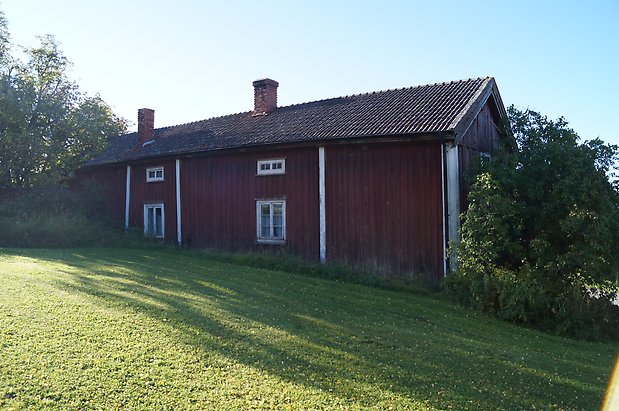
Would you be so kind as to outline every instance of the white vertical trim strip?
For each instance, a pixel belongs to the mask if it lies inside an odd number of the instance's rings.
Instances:
[[[143,228],[144,235],[147,235],[149,230],[148,229],[149,222],[148,215],[148,205],[145,204],[143,207],[144,212],[143,216],[143,220],[144,224],[143,223],[144,230]]]
[[[325,175],[325,147],[319,147],[319,196],[320,218],[320,263],[326,263],[326,198]]]
[[[445,170],[444,153],[446,145],[444,143],[440,145],[441,155],[441,190],[442,212],[442,227],[443,249],[443,271],[444,277],[447,276],[447,246],[448,246],[446,238],[446,222],[445,185]]]
[[[131,166],[127,164],[126,175],[126,188],[125,209],[125,229],[129,229],[129,218],[130,198],[130,191],[131,185],[130,181],[131,177]]]
[[[180,246],[182,243],[181,216],[181,197],[180,174],[180,159],[176,159],[176,205],[177,239],[177,244]]]
[[[447,195],[448,217],[448,235],[449,243],[453,244],[458,242],[460,223],[460,199],[458,146],[454,142],[451,147],[448,147],[446,151],[447,169]],[[457,266],[457,261],[455,253],[450,251],[450,270],[455,270]]]

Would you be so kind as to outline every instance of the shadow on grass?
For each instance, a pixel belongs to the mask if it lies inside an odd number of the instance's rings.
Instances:
[[[600,362],[587,348],[589,343],[566,340],[532,331],[512,327],[481,315],[463,310],[430,297],[377,289],[210,261],[198,255],[172,251],[99,249],[95,250],[40,251],[26,254],[79,269],[68,269],[57,281],[57,286],[89,295],[107,305],[129,308],[166,323],[179,331],[184,343],[209,353],[214,352],[235,362],[260,369],[287,381],[321,390],[367,407],[374,405],[378,397],[386,399],[393,395],[439,408],[471,409],[594,408],[601,404],[605,380],[611,372],[613,354],[609,348],[609,363]]]

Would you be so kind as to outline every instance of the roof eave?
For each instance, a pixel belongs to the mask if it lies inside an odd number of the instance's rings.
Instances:
[[[448,128],[448,130],[452,131],[455,136],[457,143],[465,133],[463,131],[468,129],[474,119],[482,108],[489,97],[492,93],[493,87],[495,83],[493,77],[488,77],[483,86],[479,87],[475,94],[471,98],[454,119]]]
[[[507,119],[507,113],[502,100],[494,77],[489,77],[485,85],[478,90],[465,107],[452,123],[450,126],[450,130],[453,134],[457,145],[464,136],[481,110],[482,110],[488,100],[491,99],[499,115],[500,120]]]
[[[344,136],[325,139],[294,141],[243,145],[239,146],[197,150],[190,150],[161,154],[157,154],[141,157],[122,158],[117,161],[107,162],[95,164],[85,164],[78,170],[92,169],[110,167],[116,165],[124,165],[136,162],[145,162],[157,159],[185,157],[204,155],[211,153],[231,152],[249,150],[274,148],[279,149],[293,147],[313,147],[325,145],[359,144],[404,142],[411,141],[453,140],[455,136],[453,132],[449,130],[440,130],[440,131],[413,133],[396,133],[390,134],[358,136],[353,138]]]

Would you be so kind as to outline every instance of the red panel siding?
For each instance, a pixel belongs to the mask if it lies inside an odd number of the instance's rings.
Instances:
[[[375,271],[380,274],[410,279],[425,279],[436,283],[443,275],[442,199],[441,184],[441,147],[439,142],[326,146],[327,259]],[[319,261],[318,149],[314,147],[217,154],[181,159],[182,240],[186,245],[234,251],[264,250],[293,254],[312,261]],[[131,182],[130,225],[143,230],[143,204],[163,203],[165,208],[165,234],[168,241],[176,241],[176,206],[175,163],[174,159],[132,165]],[[286,238],[284,245],[265,245],[256,242],[256,199],[286,199]],[[110,202],[119,218],[124,218],[126,166],[91,172],[99,179],[107,181],[114,188],[110,194]],[[257,160],[286,158],[286,174],[258,176],[256,170]],[[164,166],[164,182],[146,183],[146,168]]]
[[[164,235],[166,240],[171,241],[176,241],[176,185],[175,181],[176,177],[175,164],[175,160],[168,160],[164,161],[157,161],[141,164],[133,164],[131,170],[131,190],[129,220],[129,226],[141,229],[144,229],[144,204],[164,203]],[[153,167],[160,167],[164,167],[164,181],[154,182],[146,182],[146,169]]]
[[[386,272],[409,279],[424,279],[435,282],[443,276],[442,204],[441,181],[441,145],[437,142],[379,145],[326,147],[327,260],[336,260],[351,265]]]
[[[182,221],[183,238],[189,245],[228,250],[265,250],[295,254],[313,260],[318,260],[319,237],[318,172],[318,148],[301,148],[288,150],[278,150],[275,155],[271,152],[238,153],[183,159],[181,165]],[[286,199],[286,226],[287,236],[285,245],[265,245],[256,243],[256,199]],[[257,161],[272,158],[286,158],[286,174],[257,176]]]

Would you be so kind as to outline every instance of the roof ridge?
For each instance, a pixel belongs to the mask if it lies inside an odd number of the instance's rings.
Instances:
[[[187,126],[195,124],[209,121],[223,118],[227,117],[231,117],[243,114],[248,114],[252,112],[250,111],[246,111],[244,112],[240,112],[211,117],[203,119],[185,123],[181,123],[163,127],[157,128],[156,127],[155,131],[163,130],[185,126]]]
[[[155,129],[157,138],[155,143],[144,147],[137,144],[137,132],[128,133],[110,140],[110,144],[104,153],[89,162],[89,166],[125,161],[188,153],[284,143],[288,144],[343,139],[347,140],[396,135],[404,136],[427,135],[444,132],[460,133],[470,122],[470,118],[497,86],[493,77],[479,77],[451,81],[374,91],[306,102],[283,106],[268,115],[256,117],[249,111],[223,115]],[[496,104],[503,106],[499,100]]]
[[[477,78],[476,80],[483,80],[481,85],[478,88],[473,95],[449,125],[447,130],[454,130],[458,123],[462,120],[473,105],[479,98],[488,85],[493,81],[493,77],[489,76]]]
[[[322,102],[326,102],[339,99],[366,96],[389,92],[410,90],[443,85],[448,85],[473,81],[478,80],[486,80],[492,77],[487,76],[484,77],[480,77],[456,80],[445,82],[438,82],[405,87],[398,87],[390,89],[377,90],[369,92],[357,93],[309,101],[277,107],[277,110],[295,107]],[[199,123],[245,114],[251,113],[251,109],[250,111],[246,111],[216,116],[190,122],[177,124],[158,128],[154,131],[164,131],[169,129],[192,125]]]
[[[485,80],[491,77],[488,76],[483,77],[471,78],[465,79],[455,80],[447,82],[441,82],[431,83],[405,87],[398,87],[391,89],[376,90],[374,91],[350,94],[333,97],[328,98],[297,103],[285,106],[277,107],[277,109],[284,108],[301,106],[302,105],[328,101],[335,100],[343,98],[347,98],[371,95],[383,93],[387,92],[409,90],[427,87],[430,87],[442,85],[447,85],[472,81],[479,80]]]

